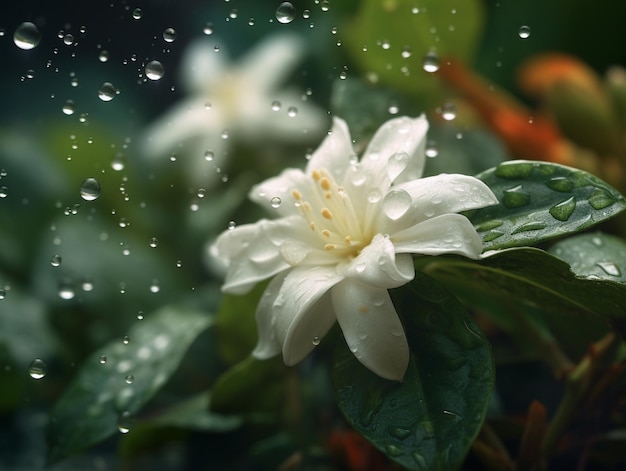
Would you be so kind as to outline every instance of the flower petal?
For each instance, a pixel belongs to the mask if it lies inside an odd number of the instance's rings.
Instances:
[[[303,40],[297,34],[283,33],[273,35],[262,41],[239,60],[237,73],[250,85],[263,93],[269,93],[285,80],[298,61],[303,57],[305,46]]]
[[[186,50],[181,64],[182,82],[186,91],[192,94],[205,94],[210,93],[211,89],[223,78],[228,66],[227,52],[221,48],[217,53],[215,46],[221,43],[215,39],[204,39],[193,42]]]
[[[242,294],[247,292],[257,283],[290,267],[281,256],[279,244],[267,235],[277,226],[284,227],[286,222],[281,219],[275,221],[261,220],[257,223],[240,226],[222,233],[210,249],[211,255],[227,263],[227,274],[222,289],[225,293]]]
[[[392,380],[401,381],[408,365],[409,359],[409,350],[404,330],[387,291],[383,289],[374,289],[355,280],[347,279],[332,288],[331,293],[332,301],[337,318],[349,348],[363,365],[381,377]]]
[[[335,318],[329,299],[323,299],[330,288],[341,281],[343,277],[336,272],[333,267],[298,267],[288,272],[286,276],[278,276],[270,283],[257,308],[257,323],[259,327],[259,341],[252,355],[258,358],[267,358],[276,353],[276,345],[282,345],[284,363],[294,365],[303,359],[315,346],[314,338],[321,339],[333,325]]]
[[[475,177],[458,174],[442,174],[395,185],[383,199],[383,214],[385,210],[385,200],[391,199],[400,203],[404,211],[398,211],[398,205],[388,205],[393,211],[387,214],[387,218],[393,221],[385,232],[392,233],[433,217],[449,213],[455,213],[496,204],[498,200],[488,186],[483,182]]]
[[[444,214],[416,224],[393,235],[392,240],[397,253],[413,253],[425,255],[457,254],[474,259],[479,258],[483,248],[482,242],[480,237],[471,223],[465,216],[458,214]]]
[[[399,117],[388,121],[381,126],[371,140],[361,160],[361,166],[364,172],[378,177],[383,189],[386,190],[390,182],[403,182],[416,179],[422,176],[425,159],[424,152],[428,122],[423,115],[417,118]]]
[[[362,249],[359,255],[347,265],[337,269],[347,278],[357,279],[363,283],[378,288],[388,289],[402,286],[414,278],[414,266],[410,256],[396,257],[394,245],[387,237],[378,233],[372,240],[369,245]]]
[[[313,154],[306,169],[308,175],[314,170],[321,169],[325,169],[330,172],[333,177],[337,182],[341,182],[350,164],[350,160],[351,156],[355,156],[348,127],[345,121],[339,118],[334,118],[332,129]]]

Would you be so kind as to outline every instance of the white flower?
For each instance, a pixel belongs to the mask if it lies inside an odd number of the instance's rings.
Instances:
[[[424,116],[414,119],[399,117],[384,124],[373,137],[360,162],[354,153],[346,122],[335,118],[332,131],[312,156],[305,170],[289,169],[253,188],[250,194],[252,200],[274,212],[279,218],[240,226],[224,232],[211,247],[212,255],[223,261],[228,268],[223,290],[230,293],[245,293],[259,281],[273,276],[256,310],[259,339],[253,355],[262,360],[282,351],[285,364],[292,365],[302,360],[328,331],[337,319],[349,347],[362,364],[383,378],[401,380],[408,365],[409,353],[404,331],[387,290],[404,285],[415,277],[412,253],[424,255],[457,254],[478,259],[482,250],[481,240],[469,220],[457,212],[495,204],[498,200],[484,183],[473,177],[455,174],[444,174],[420,179],[425,161],[424,148],[428,124]]]
[[[308,101],[303,101],[301,93],[288,89],[279,88],[303,54],[305,47],[301,38],[291,34],[277,34],[261,42],[236,63],[229,64],[225,48],[215,41],[203,40],[192,44],[186,52],[182,65],[183,86],[190,95],[153,124],[147,131],[143,151],[148,156],[158,158],[184,154],[193,161],[189,168],[192,175],[197,181],[210,178],[222,163],[230,141],[237,140],[252,142],[265,139],[273,139],[295,143],[319,137],[328,127],[328,118],[326,113]]]

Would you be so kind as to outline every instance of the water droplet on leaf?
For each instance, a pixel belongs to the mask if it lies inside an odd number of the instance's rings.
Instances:
[[[518,185],[514,187],[504,191],[503,202],[506,207],[511,209],[520,207],[529,204],[530,200],[530,194],[523,190],[522,185]]]

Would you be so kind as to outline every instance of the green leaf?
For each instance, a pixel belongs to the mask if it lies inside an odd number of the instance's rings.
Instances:
[[[596,277],[626,284],[626,243],[623,239],[598,232],[570,237],[557,243],[550,248],[549,252],[568,263],[575,274],[582,277]]]
[[[224,414],[252,414],[263,413],[278,414],[284,404],[285,385],[284,381],[287,369],[284,365],[280,356],[267,360],[258,360],[250,356],[234,366],[218,378],[213,386],[210,407],[212,411]]]
[[[165,307],[149,316],[147,320],[136,323],[129,331],[127,344],[123,344],[122,339],[111,342],[88,357],[75,378],[62,395],[51,413],[47,433],[49,448],[49,461],[54,462],[100,441],[114,434],[121,425],[127,426],[132,417],[152,398],[174,372],[187,349],[196,337],[210,325],[211,320],[206,314],[183,310],[173,307]]]
[[[483,422],[493,386],[494,372],[489,343],[459,301],[426,275],[418,272],[414,281],[409,285],[392,292],[394,303],[404,323],[411,352],[409,367],[401,384],[382,379],[363,366],[347,348],[337,348],[331,374],[341,410],[354,428],[392,459],[413,470],[453,470],[459,468]]]
[[[353,58],[366,72],[382,82],[399,90],[419,95],[421,99],[433,101],[443,96],[438,78],[423,70],[424,57],[429,53],[435,53],[440,57],[452,56],[470,61],[477,48],[483,23],[483,9],[482,2],[475,0],[467,0],[460,2],[453,0],[364,0],[355,21],[347,29],[347,34],[343,37]]]
[[[476,176],[489,186],[499,200],[499,204],[468,212],[467,215],[483,239],[484,249],[498,249],[516,246],[536,244],[541,241],[581,231],[610,218],[626,208],[626,202],[619,192],[603,181],[584,171],[556,164],[531,161],[508,161]]]
[[[622,333],[626,332],[626,285],[592,277],[579,277],[574,274],[567,263],[539,249],[526,247],[509,249],[498,252],[480,261],[476,261],[455,257],[421,258],[419,262],[425,272],[451,287],[459,287],[466,293],[474,293],[473,297],[507,297],[510,303],[528,303],[539,308],[551,317],[562,316],[561,325],[567,325],[567,319],[574,320],[579,316],[592,316],[607,323],[612,322]]]

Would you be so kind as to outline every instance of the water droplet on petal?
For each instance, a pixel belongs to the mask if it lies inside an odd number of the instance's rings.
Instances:
[[[230,230],[231,230],[235,229],[236,225],[236,222],[234,221],[229,221],[228,226],[227,224],[227,229]]]
[[[92,201],[96,199],[100,196],[101,192],[101,186],[99,182],[94,178],[86,178],[82,183],[80,189],[80,194],[83,199],[87,201]]]
[[[523,39],[527,39],[530,35],[531,31],[530,27],[526,25],[524,25],[519,28],[518,33],[519,37]]]
[[[109,82],[104,82],[101,86],[98,91],[98,96],[102,101],[107,102],[113,100],[113,99],[117,93],[117,90],[113,84]]]
[[[47,373],[47,366],[45,362],[40,359],[34,359],[30,365],[28,371],[29,376],[34,379],[38,380],[44,378]]]
[[[429,52],[424,56],[423,61],[423,70],[429,73],[433,73],[439,70],[440,64],[440,60],[437,54],[433,52]]]
[[[174,42],[177,36],[177,34],[174,28],[169,27],[165,29],[163,33],[163,37],[164,41],[169,43]]]
[[[160,79],[164,76],[164,68],[162,64],[158,60],[153,60],[148,63],[145,67],[145,73],[147,78],[151,80],[156,81]]]
[[[24,22],[17,27],[14,33],[13,38],[15,45],[21,49],[28,50],[35,48],[40,42],[41,38],[41,34],[36,25],[31,22]]]
[[[387,166],[387,172],[389,179],[393,182],[406,168],[408,164],[409,160],[409,155],[405,152],[397,152],[392,155],[389,159]]]
[[[278,208],[281,204],[282,202],[280,197],[276,196],[270,200],[271,207],[274,208]]]
[[[294,19],[296,14],[296,10],[293,4],[289,2],[282,2],[278,7],[275,14],[277,21],[284,24],[290,23]]]
[[[396,220],[403,216],[412,206],[412,198],[406,191],[393,189],[384,196],[382,206],[383,212],[392,220]]]

